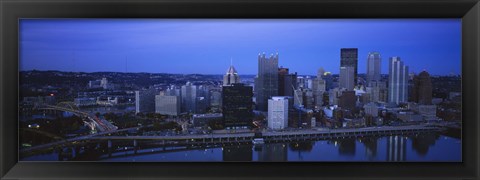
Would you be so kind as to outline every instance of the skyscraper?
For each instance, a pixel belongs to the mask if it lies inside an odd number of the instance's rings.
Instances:
[[[324,73],[323,67],[318,70],[317,77],[314,79],[313,84],[313,91],[315,106],[318,107],[319,107],[323,105],[323,94],[326,90],[326,82],[322,77]]]
[[[184,84],[181,88],[182,100],[182,112],[188,112],[195,113],[196,109],[197,90],[197,87],[190,82],[187,82],[185,86]]]
[[[176,116],[180,114],[181,106],[180,107],[180,102],[181,100],[179,96],[168,96],[156,95],[155,98],[155,112],[160,114]]]
[[[135,97],[136,113],[141,113],[139,112],[146,113],[155,112],[155,96],[157,92],[156,91],[154,88],[150,88],[145,90],[135,91]]]
[[[232,84],[236,83],[240,83],[240,78],[236,70],[233,65],[231,65],[224,76],[223,77],[223,86],[231,85]]]
[[[279,90],[278,95],[281,96],[293,96],[293,91],[297,86],[296,81],[297,77],[297,73],[291,74],[289,74],[289,69],[287,68],[280,67],[278,70],[278,82]]]
[[[253,118],[253,104],[252,99],[253,95],[252,86],[246,86],[240,83],[237,84],[233,84],[229,86],[223,86],[222,89],[223,93],[222,94],[222,107],[224,123],[225,127],[229,128],[248,127],[252,126]]]
[[[354,72],[355,74],[355,69],[352,67],[347,66],[345,67],[340,67],[339,83],[339,87],[342,88],[344,88],[350,91],[354,89],[355,85],[355,80],[354,82],[355,77]]]
[[[340,67],[353,67],[354,69],[354,85],[358,84],[357,83],[358,65],[358,49],[356,48],[341,48],[341,58]]]
[[[268,99],[274,96],[278,95],[278,52],[276,55],[272,55],[267,59],[264,52],[262,55],[258,54],[258,72],[255,83],[256,100],[257,104],[257,109],[261,111],[268,111],[267,105],[268,107]]]
[[[272,129],[283,129],[287,127],[288,125],[288,99],[285,97],[279,96],[275,96],[268,100],[268,127]]]
[[[414,85],[412,93],[413,99],[413,101],[418,102],[416,103],[428,105],[432,103],[432,85],[429,73],[425,71],[422,71],[419,75],[414,77]]]
[[[279,68],[278,69],[278,84],[279,86],[278,91],[278,95],[283,96],[285,96],[286,85],[285,82],[285,77],[289,74],[289,70],[290,69],[281,67]]]
[[[377,52],[371,52],[368,54],[367,61],[367,85],[370,86],[370,83],[373,81],[380,81],[381,67],[381,57],[379,53]]]
[[[408,100],[408,66],[404,65],[403,61],[401,61],[400,57],[392,57],[390,58],[389,69],[389,92],[388,90],[389,96],[388,101],[396,104],[409,101]]]

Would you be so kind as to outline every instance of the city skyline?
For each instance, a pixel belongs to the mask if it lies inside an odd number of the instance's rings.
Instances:
[[[290,71],[303,75],[314,75],[320,67],[335,74],[339,74],[340,48],[358,48],[358,74],[365,74],[368,52],[379,52],[382,57],[381,74],[388,74],[388,58],[399,55],[410,68],[410,72],[420,73],[423,69],[434,75],[461,74],[460,19],[434,20],[430,19],[414,20],[276,20],[180,20],[176,19],[132,20],[83,19],[77,20],[55,19],[51,20],[31,19],[22,19],[20,23],[20,70],[51,70],[85,72],[138,72],[184,74],[224,74],[233,57],[233,64],[240,75],[256,75],[257,55],[264,52],[268,55],[279,52],[279,66],[288,67]],[[435,67],[430,65],[439,63],[444,65]]]

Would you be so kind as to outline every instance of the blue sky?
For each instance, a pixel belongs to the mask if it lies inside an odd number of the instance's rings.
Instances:
[[[279,53],[279,65],[290,68],[291,72],[308,75],[315,75],[319,67],[338,74],[340,61],[340,48],[359,48],[358,73],[366,73],[366,60],[368,52],[379,51],[382,57],[382,74],[388,74],[388,59],[392,56],[399,56],[411,70],[417,73],[425,69],[431,74],[440,75],[452,73],[461,74],[461,19],[297,19],[276,20],[272,19],[21,19],[20,24],[20,70],[51,70],[93,72],[104,71],[127,72],[224,74],[229,67],[231,58],[239,74],[257,74],[257,57],[259,53]]]

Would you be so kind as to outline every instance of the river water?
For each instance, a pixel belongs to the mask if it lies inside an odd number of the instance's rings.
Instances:
[[[269,143],[261,145],[232,145],[220,147],[185,150],[180,150],[176,151],[172,148],[170,151],[156,152],[162,150],[159,148],[154,148],[138,150],[136,155],[133,151],[120,152],[112,154],[111,156],[105,155],[100,156],[98,160],[103,161],[138,162],[179,161],[288,161],[376,161],[380,162],[385,161],[423,161],[428,162],[432,161],[445,162],[461,162],[461,140],[456,138],[446,136],[433,133],[410,136],[366,137],[368,138],[350,138],[334,140],[324,140],[304,142],[274,143]]]
[[[201,162],[220,161],[272,161],[276,162],[291,161],[350,162],[366,161],[383,162],[399,161],[416,162],[461,162],[462,154],[462,148],[461,139],[432,133],[408,136],[367,137],[361,138],[349,138],[333,140],[325,140],[302,142],[274,143],[269,143],[261,145],[231,145],[219,147],[192,149],[187,150],[171,148],[164,149],[160,147],[156,148],[140,149],[136,153],[132,150],[112,153],[109,157],[108,153],[95,157],[94,161],[125,162],[188,162],[197,161]],[[58,153],[49,153],[22,158],[21,161],[58,161]],[[75,160],[85,160],[81,156]],[[87,161],[92,161],[91,156]]]

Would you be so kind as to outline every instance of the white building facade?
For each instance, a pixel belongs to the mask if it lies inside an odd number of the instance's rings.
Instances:
[[[286,97],[279,96],[275,96],[268,100],[268,127],[271,129],[278,130],[286,128],[288,125],[288,98]]]

